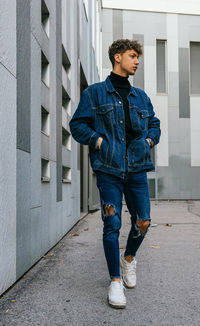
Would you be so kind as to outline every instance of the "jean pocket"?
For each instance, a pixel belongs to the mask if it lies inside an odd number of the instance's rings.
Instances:
[[[133,140],[131,145],[129,151],[130,160],[131,164],[136,165],[140,164],[139,165],[143,164],[145,160],[146,146],[145,141],[144,143],[144,138],[140,137],[138,137]]]

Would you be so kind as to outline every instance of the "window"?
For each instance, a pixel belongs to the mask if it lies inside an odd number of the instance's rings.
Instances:
[[[48,37],[49,37],[49,13],[48,9],[44,0],[42,0],[41,5],[41,19],[42,25]]]
[[[63,183],[71,183],[71,169],[68,167],[63,166],[62,171],[62,179]]]
[[[69,73],[70,75],[70,68],[71,64],[68,57],[64,47],[62,44],[62,64],[65,70],[65,71],[68,75],[70,78]]]
[[[71,150],[71,136],[69,132],[64,128],[62,128],[62,145],[64,146],[69,150]]]
[[[42,105],[41,110],[41,131],[47,135],[49,135],[49,112],[45,110],[45,109]]]
[[[200,43],[198,42],[190,42],[190,90],[191,94],[200,94]]]
[[[41,181],[44,182],[50,182],[50,164],[49,160],[43,159],[41,161]]]
[[[41,75],[42,80],[48,88],[49,86],[49,63],[46,57],[42,51],[42,58],[41,67],[42,77]]]
[[[64,88],[63,86],[62,89],[62,105],[63,107],[70,116],[71,114],[71,105],[70,98]]]
[[[165,93],[167,92],[166,83],[166,41],[164,40],[156,40],[156,59],[157,77],[157,93]]]

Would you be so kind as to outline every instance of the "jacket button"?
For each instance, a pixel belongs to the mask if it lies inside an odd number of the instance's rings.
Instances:
[[[120,139],[123,141],[124,141],[124,138]]]
[[[120,104],[123,102],[119,101],[119,105]]]
[[[121,125],[123,122],[123,120],[120,120]]]

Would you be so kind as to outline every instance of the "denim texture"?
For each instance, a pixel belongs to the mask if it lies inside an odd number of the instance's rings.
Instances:
[[[150,100],[146,93],[142,90],[132,86],[127,98],[129,103],[129,111],[134,137],[131,142],[126,153],[125,119],[122,100],[120,96],[114,88],[108,76],[104,82],[93,84],[83,91],[79,104],[70,122],[70,127],[71,133],[75,140],[82,144],[89,145],[89,153],[91,165],[94,171],[98,170],[107,173],[123,178],[126,170],[126,157],[128,161],[128,172],[133,172],[150,171],[156,169],[150,157],[151,149],[146,138],[150,138],[154,146],[159,142],[160,134],[160,120],[156,117]],[[101,136],[103,140],[99,151],[96,147],[97,140]]]
[[[147,173],[145,171],[137,173],[126,173],[123,179],[115,176],[100,172],[97,172],[97,186],[99,190],[101,203],[101,210],[103,225],[103,245],[108,268],[111,280],[114,277],[120,277],[120,263],[119,240],[120,229],[122,222],[121,217],[123,193],[131,218],[131,227],[126,245],[125,256],[131,255],[131,256],[135,257],[136,253],[142,242],[147,232],[141,235],[137,225],[137,218],[151,221],[150,212],[149,190],[148,186]],[[111,205],[114,209],[114,214],[110,215],[106,215],[104,209],[104,205]]]

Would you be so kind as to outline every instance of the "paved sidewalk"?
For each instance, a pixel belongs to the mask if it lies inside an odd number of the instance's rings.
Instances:
[[[137,285],[135,289],[126,289],[127,307],[123,310],[112,309],[107,303],[107,289],[109,285],[109,279],[102,243],[102,223],[99,211],[89,215],[80,221],[72,231],[68,234],[17,283],[0,298],[0,326],[44,326],[94,326],[98,325],[121,326],[200,326],[200,320],[200,202],[190,201],[163,201],[159,202],[152,202],[152,223],[158,223],[158,227],[152,227],[138,252],[137,259]],[[130,219],[125,204],[123,210],[123,224],[120,236],[120,245],[125,246],[130,224]]]

